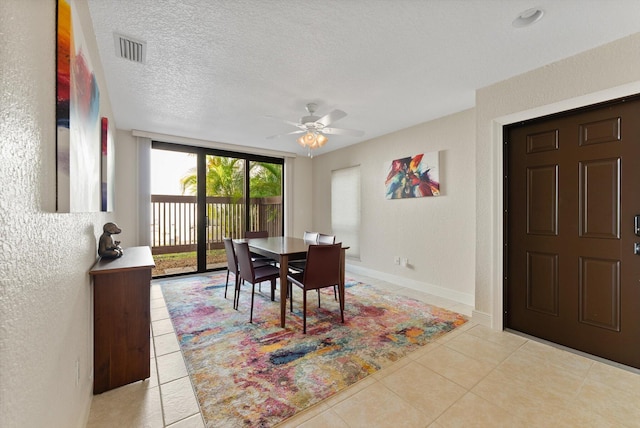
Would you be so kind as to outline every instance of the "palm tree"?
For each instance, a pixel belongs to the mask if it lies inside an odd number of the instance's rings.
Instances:
[[[244,163],[242,159],[214,156],[207,156],[206,194],[210,196],[220,196],[229,197],[237,200],[241,198],[244,193]],[[263,162],[250,162],[250,197],[280,196],[282,192],[281,180],[282,176],[282,165]],[[197,191],[197,179],[196,168],[192,168],[181,180],[183,194],[190,194],[195,195]]]
[[[250,171],[250,197],[257,197],[282,196],[282,165],[264,162],[251,162]]]
[[[237,215],[236,211],[239,207],[238,202],[243,199],[245,178],[244,169],[245,162],[241,159],[217,156],[207,156],[206,189],[207,196],[228,197],[232,205],[222,207],[209,206],[207,216],[216,224],[228,224],[220,220],[229,216],[233,217]],[[250,198],[261,198],[282,195],[282,165],[265,162],[250,162]],[[197,168],[192,168],[181,180],[183,194],[197,195]],[[278,214],[278,210],[268,209],[262,214],[267,221],[272,221]],[[224,230],[225,234],[230,231]]]

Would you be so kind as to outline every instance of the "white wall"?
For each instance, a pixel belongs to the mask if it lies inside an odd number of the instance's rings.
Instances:
[[[313,226],[312,191],[313,166],[312,159],[308,157],[297,157],[290,159],[291,165],[292,177],[285,177],[292,186],[292,192],[286,203],[291,211],[291,226],[287,231],[288,236],[302,236],[306,230],[311,230]]]
[[[138,152],[137,138],[133,136],[130,131],[117,130],[114,138],[117,148],[115,161],[117,169],[116,186],[114,198],[114,204],[118,214],[116,222],[123,232],[117,237],[123,247],[129,247],[141,245],[150,245],[146,243],[139,242],[138,223],[139,210],[138,209],[138,189],[139,185],[138,178],[139,163]],[[150,206],[146,212],[150,212]]]
[[[630,36],[480,90],[476,94],[477,135],[476,166],[476,196],[477,202],[476,225],[477,234],[476,251],[476,309],[474,319],[481,320],[497,329],[502,329],[502,251],[503,237],[502,226],[502,126],[511,123],[637,93],[640,93],[640,33]]]
[[[473,305],[474,291],[475,256],[474,252],[475,230],[475,111],[471,109],[313,158],[313,228],[318,232],[331,233],[331,206],[330,187],[332,170],[357,165],[361,166],[361,222],[360,261],[348,260],[348,269],[378,276],[417,289]],[[441,196],[398,200],[386,200],[384,195],[385,163],[391,160],[433,151],[440,151],[440,164]],[[394,256],[408,257],[409,267],[394,265]]]
[[[3,0],[0,6],[0,66],[2,81],[0,88],[0,292],[0,427],[82,427],[86,421],[92,397],[92,295],[88,271],[96,260],[97,240],[102,232],[102,225],[114,218],[115,214],[95,213],[55,214],[55,144],[56,140],[55,111],[55,39],[56,1]],[[101,115],[113,119],[86,5],[83,0],[79,5],[80,19],[89,47],[89,52],[101,91]],[[76,386],[76,360],[79,364],[80,380]]]

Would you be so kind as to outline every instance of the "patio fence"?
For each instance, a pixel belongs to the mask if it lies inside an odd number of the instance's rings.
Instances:
[[[198,225],[196,196],[151,195],[151,203],[152,207],[151,220],[152,254],[161,254],[196,251],[197,247],[197,229]],[[243,199],[237,200],[227,197],[206,197],[207,225],[206,229],[207,249],[220,249],[224,248],[222,237],[243,238],[247,228],[245,224],[245,205]],[[251,230],[267,230],[270,236],[278,236],[283,234],[282,227],[282,196],[277,197],[253,198],[249,199],[249,224],[252,225]]]

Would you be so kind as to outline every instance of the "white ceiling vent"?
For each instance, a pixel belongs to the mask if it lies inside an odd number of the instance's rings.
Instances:
[[[116,56],[122,58],[136,62],[141,63],[146,63],[146,42],[140,41],[122,34],[114,33],[114,37]]]

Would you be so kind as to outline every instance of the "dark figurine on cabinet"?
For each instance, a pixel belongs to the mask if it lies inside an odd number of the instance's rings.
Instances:
[[[112,235],[121,233],[121,229],[114,223],[110,222],[103,225],[103,233],[100,238],[99,242],[98,253],[100,257],[107,258],[117,258],[123,256],[123,250],[120,246],[120,241],[115,241],[112,239]]]

